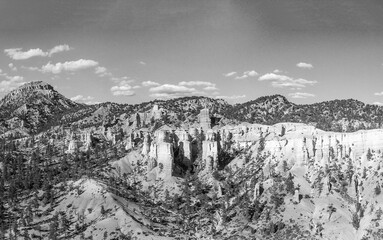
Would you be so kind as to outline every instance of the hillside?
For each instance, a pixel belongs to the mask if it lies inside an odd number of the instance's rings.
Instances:
[[[245,122],[271,125],[281,122],[290,122],[303,123],[315,126],[323,130],[333,131],[352,132],[361,129],[368,129],[381,128],[383,119],[383,107],[375,105],[368,105],[354,99],[329,101],[307,105],[298,105],[290,102],[284,97],[280,95],[266,96],[242,104],[230,105],[224,100],[205,97],[187,97],[168,100],[157,100],[134,105],[111,103],[103,103],[95,105],[86,105],[73,102],[56,91],[48,84],[41,82],[34,82],[26,84],[6,95],[0,102],[0,120],[3,132],[16,138],[38,133],[52,126],[63,125],[67,126],[74,125],[80,128],[103,125],[117,118],[123,121],[135,113],[148,111],[156,105],[168,112],[171,117],[169,121],[174,124],[178,121],[188,119],[192,122],[196,121],[200,110],[207,107],[213,114],[217,114],[231,122]]]
[[[0,114],[1,124],[3,132],[6,130],[11,130],[19,128],[25,129],[26,132],[37,132],[48,125],[54,117],[65,112],[83,108],[83,105],[72,101],[68,99],[56,91],[55,91],[53,87],[46,83],[39,81],[41,82],[33,82],[27,83],[7,94],[0,102]]]
[[[381,108],[352,100],[339,100],[309,105],[297,105],[278,95],[263,97],[247,103],[232,106],[222,100],[203,97],[191,97],[162,101],[153,101],[136,105],[108,103],[87,106],[70,101],[46,84],[39,82],[25,85],[7,95],[1,102],[1,109],[8,112],[2,116],[3,134],[0,143],[0,239],[257,239],[330,239],[336,240],[383,239],[383,232],[379,229],[383,222],[383,202],[381,190],[383,182],[383,131],[380,127]],[[323,130],[337,127],[334,131]]]
[[[381,128],[383,119],[383,107],[375,105],[365,104],[354,99],[329,101],[307,105],[298,105],[290,102],[284,97],[280,95],[275,95],[271,96],[263,97],[242,104],[238,104],[228,111],[226,116],[235,118],[238,120],[253,123],[267,124],[270,125],[281,122],[293,122],[310,124],[324,130],[350,132],[362,129],[368,129]]]

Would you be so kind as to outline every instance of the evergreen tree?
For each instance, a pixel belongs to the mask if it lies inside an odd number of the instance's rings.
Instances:
[[[293,177],[291,173],[289,173],[289,174],[286,180],[285,179],[286,190],[288,193],[293,194],[294,194],[295,190],[294,186]]]

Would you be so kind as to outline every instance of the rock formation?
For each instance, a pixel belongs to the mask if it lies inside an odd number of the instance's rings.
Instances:
[[[129,150],[135,147],[135,146],[134,134],[133,133],[129,133],[127,138],[126,141],[125,149],[128,150]]]
[[[157,163],[159,166],[163,175],[168,177],[172,176],[173,166],[174,157],[173,152],[173,145],[174,144],[170,143],[170,139],[169,132],[165,131],[158,131],[156,145],[157,143]]]
[[[69,143],[68,144],[68,148],[66,152],[67,153],[71,153],[71,154],[76,152],[77,151],[78,151],[82,144],[81,143],[77,138],[77,137],[73,132],[70,137]]]
[[[192,164],[192,144],[190,140],[191,140],[189,134],[184,130],[179,132],[178,133],[178,138],[179,138],[178,142],[178,146],[183,159],[182,158],[183,164],[185,164],[187,166],[191,166]]]
[[[142,154],[146,156],[149,153],[150,149],[150,145],[151,141],[149,133],[147,133],[144,138],[143,143]]]
[[[212,130],[208,130],[205,136],[205,140],[202,143],[202,159],[205,163],[205,170],[211,173],[212,172],[218,168],[218,143],[216,140],[216,133]]]
[[[200,125],[203,130],[206,130],[211,128],[211,121],[209,111],[209,109],[205,108],[200,111],[199,117],[199,121]]]

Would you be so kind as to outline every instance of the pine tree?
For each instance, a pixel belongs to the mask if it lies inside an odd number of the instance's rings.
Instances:
[[[104,206],[105,205],[101,205],[101,211],[100,212],[102,216],[103,214],[103,217],[106,213]]]
[[[294,194],[295,190],[294,186],[293,177],[291,173],[289,173],[289,175],[287,179],[285,180],[286,190],[288,193],[293,194]]]
[[[58,233],[57,235],[59,223],[58,222],[58,216],[57,214],[53,217],[52,221],[49,226],[49,239],[52,240],[57,240],[58,238]]]

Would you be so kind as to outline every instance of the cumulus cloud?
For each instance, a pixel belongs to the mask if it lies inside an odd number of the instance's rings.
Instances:
[[[3,76],[5,76],[5,79],[1,81],[0,82],[0,92],[8,92],[24,84],[26,82],[23,82],[24,78],[21,76],[8,76],[4,74],[0,74]]]
[[[303,99],[301,98],[315,97],[315,95],[310,93],[298,92],[294,92],[296,93],[291,93],[288,95],[292,98],[299,98]]]
[[[38,48],[30,49],[26,51],[22,51],[22,48],[15,48],[5,49],[4,52],[7,56],[14,60],[25,60],[34,57],[47,57],[48,55],[50,58],[53,54],[65,51],[68,51],[72,49],[68,45],[64,44],[66,45],[58,45],[47,51],[43,51],[42,49]]]
[[[291,80],[291,78],[287,76],[283,75],[281,75],[273,73],[267,73],[265,74],[261,76],[260,76],[258,80],[261,81],[266,81],[273,80],[284,81]]]
[[[285,88],[283,87],[298,88],[303,88],[307,86],[308,85],[313,85],[317,83],[317,81],[313,81],[300,78],[296,79],[289,77],[289,76],[272,73],[268,73],[259,77],[258,81],[272,81],[271,85],[274,87]]]
[[[144,81],[143,83],[142,81],[142,86],[147,87],[159,86],[160,84],[156,82],[150,81]]]
[[[165,99],[178,97],[195,95],[199,95],[204,94],[203,92],[199,91],[194,88],[192,88],[184,86],[169,84],[165,84],[151,88],[150,87],[149,92],[153,93],[149,96],[156,98]]]
[[[22,52],[22,48],[12,48],[10,49],[6,49],[5,48],[4,53],[12,59],[15,60],[23,60],[38,56],[43,56],[41,57],[48,56],[48,53],[43,51],[42,49],[38,48],[32,49],[28,49],[30,50]]]
[[[99,66],[98,65],[95,69],[95,74],[99,76],[100,77],[111,76],[113,75],[109,72],[108,71],[105,67]]]
[[[183,81],[178,84],[181,86],[190,86],[188,87],[198,86],[215,87],[216,84],[210,82],[202,81],[191,81],[185,82],[187,81]]]
[[[169,84],[165,84],[160,86],[154,87],[149,89],[150,92],[157,93],[188,93],[196,91],[196,89],[194,88],[190,88],[183,86]]]
[[[237,72],[230,72],[223,75],[226,77],[231,77],[237,74]]]
[[[73,49],[74,48],[69,47],[69,45],[65,44],[64,45],[60,45],[56,46],[49,50],[48,56],[52,56],[53,54],[62,52],[67,51],[69,51]]]
[[[147,63],[143,61],[140,61],[139,64],[143,65],[147,65]]]
[[[215,86],[208,86],[202,89],[205,89],[203,90],[210,91],[216,91],[219,89]]]
[[[86,97],[82,95],[79,95],[75,96],[71,98],[70,99],[70,100],[75,101],[90,101],[94,99],[94,97],[88,96]]]
[[[16,66],[15,67],[13,63],[9,63],[8,66],[12,71],[17,71],[17,67]]]
[[[221,99],[229,99],[231,100],[244,98],[247,96],[245,95],[233,95],[231,96],[216,96],[216,98]]]
[[[80,59],[76,61],[68,61],[63,63],[59,62],[55,64],[51,64],[50,61],[47,65],[42,66],[41,71],[45,73],[49,73],[58,74],[64,71],[69,71],[71,72],[84,69],[92,68],[98,66],[98,62],[97,62],[93,60]]]
[[[246,71],[245,70],[244,75],[246,75],[250,77],[254,77],[259,75],[256,71],[252,70],[250,71]]]
[[[301,62],[297,63],[296,66],[300,68],[311,69],[313,68],[313,65],[309,63]]]
[[[281,73],[284,72],[278,69],[276,69],[272,71],[274,72],[272,73]]]
[[[383,90],[382,92],[378,92],[374,93],[374,95],[379,96],[383,96]]]
[[[224,76],[229,77],[235,76],[235,78],[233,79],[240,80],[245,79],[250,77],[254,77],[260,75],[254,70],[248,70],[250,71],[245,71],[241,74],[243,75],[238,75],[237,72],[231,72],[224,75]]]
[[[238,80],[242,80],[248,78],[248,76],[247,75],[244,75],[240,76],[236,76],[235,79]]]
[[[119,82],[119,84],[114,86],[110,89],[113,95],[116,96],[131,96],[135,95],[135,91],[134,93],[133,88],[129,83],[131,83],[127,80],[122,80],[124,81]]]
[[[372,104],[376,105],[383,106],[383,103],[381,102],[375,102]]]

